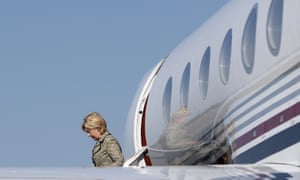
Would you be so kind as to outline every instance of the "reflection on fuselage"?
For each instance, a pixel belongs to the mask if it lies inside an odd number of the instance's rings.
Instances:
[[[230,156],[231,148],[226,137],[224,125],[221,119],[215,120],[217,112],[221,105],[215,105],[203,114],[195,117],[190,117],[191,115],[187,113],[182,117],[172,118],[164,132],[155,144],[148,148],[149,155],[153,164],[158,165],[192,165],[199,164],[230,163],[232,162]]]

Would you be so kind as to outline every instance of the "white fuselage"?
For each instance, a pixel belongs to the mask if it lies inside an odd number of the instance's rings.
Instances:
[[[148,74],[140,87],[128,118],[128,138],[134,141],[127,144],[134,147],[135,152],[143,146],[148,146],[150,159],[145,163],[158,164],[190,164],[219,163],[236,163],[274,162],[300,164],[299,142],[300,136],[300,103],[300,4],[299,0],[274,0],[262,1],[252,0],[244,1],[236,0],[231,1],[179,45]],[[184,107],[188,108],[188,114],[185,120],[174,128],[173,117]],[[176,142],[170,145],[168,136],[172,136]]]

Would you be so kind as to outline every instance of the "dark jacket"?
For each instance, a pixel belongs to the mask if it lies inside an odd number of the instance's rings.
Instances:
[[[124,158],[122,154],[122,150],[121,147],[116,139],[108,132],[107,132],[103,134],[103,136],[96,143],[92,151],[92,160],[95,166],[98,167],[117,166],[122,166],[124,162]]]

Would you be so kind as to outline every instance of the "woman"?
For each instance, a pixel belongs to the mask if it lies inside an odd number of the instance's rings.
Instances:
[[[123,165],[124,161],[124,159],[120,145],[116,138],[115,138],[111,135],[107,129],[106,122],[102,116],[98,113],[96,112],[92,112],[87,115],[84,119],[84,121],[82,125],[82,130],[88,134],[88,136],[95,140],[96,142],[92,151],[92,160],[95,167],[121,166]]]

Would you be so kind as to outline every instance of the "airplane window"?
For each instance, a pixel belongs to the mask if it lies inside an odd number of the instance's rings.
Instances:
[[[187,106],[188,106],[189,87],[190,81],[190,61],[186,66],[181,80],[180,95],[180,102],[182,107]]]
[[[202,58],[201,65],[200,64],[199,80],[200,90],[202,98],[205,99],[207,95],[208,83],[209,78],[209,74],[210,56],[210,47],[208,47],[205,52]]]
[[[282,22],[283,14],[283,0],[272,0],[268,14],[267,26],[266,31],[267,29],[267,40],[269,48],[271,52],[274,56],[278,55],[280,47],[281,41]]]
[[[171,101],[172,85],[172,78],[171,76],[168,80],[166,85],[165,88],[163,96],[163,111],[165,120],[169,121],[170,117],[170,109]]]
[[[231,60],[231,56],[232,38],[232,29],[230,29],[227,33],[224,39],[223,44],[221,50],[219,62],[219,69],[220,77],[223,83],[223,84],[227,84],[229,78],[230,66]]]
[[[257,15],[257,11],[258,7],[257,4],[256,4],[251,11],[249,16],[248,17],[244,30],[242,40],[242,50],[241,48],[242,54],[242,59],[245,71],[249,74],[252,72],[253,67],[254,63],[255,49],[256,29]]]

